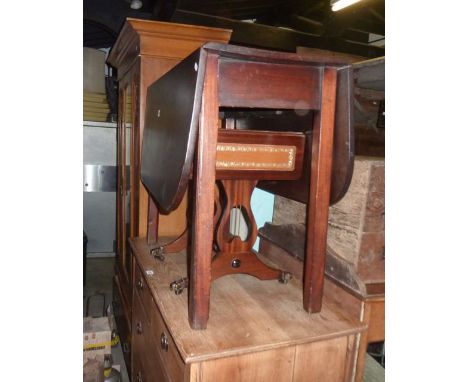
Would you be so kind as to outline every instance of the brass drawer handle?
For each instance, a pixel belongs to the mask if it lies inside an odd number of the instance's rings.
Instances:
[[[137,284],[138,287],[141,291],[143,288],[143,280],[141,277]]]
[[[169,342],[166,334],[163,332],[160,339],[161,349],[167,352],[168,350]]]
[[[143,379],[141,371],[138,371],[137,375],[136,376],[136,382],[143,382]]]
[[[141,322],[137,322],[136,326],[137,332],[138,334],[142,334],[143,332],[143,327]]]

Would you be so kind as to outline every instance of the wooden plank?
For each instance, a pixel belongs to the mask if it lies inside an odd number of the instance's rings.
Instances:
[[[368,57],[379,57],[385,55],[385,49],[368,44],[356,43],[339,38],[331,37],[325,39],[319,36],[308,33],[293,31],[271,26],[254,23],[248,23],[223,17],[209,15],[201,13],[177,9],[172,16],[172,21],[189,24],[232,29],[233,31],[230,42],[241,45],[254,46],[268,49],[294,52],[297,46],[303,46],[330,50],[353,54]]]
[[[83,109],[84,111],[95,112],[109,112],[109,105],[106,103],[99,103],[95,102],[83,101]]]
[[[164,262],[156,262],[149,255],[148,247],[144,238],[139,238],[131,241],[135,256],[142,269],[155,301],[185,363],[272,349],[308,342],[314,342],[361,332],[366,327],[325,296],[321,314],[309,314],[302,309],[302,290],[298,282],[291,281],[285,285],[275,280],[262,281],[247,275],[230,275],[217,279],[211,286],[210,320],[206,331],[191,330],[188,320],[188,294],[185,289],[180,295],[176,295],[168,288],[171,282],[187,275],[187,260],[185,252],[169,255]],[[229,321],[229,331],[225,326]],[[146,271],[154,272],[150,276]]]
[[[350,54],[327,50],[308,47],[304,47],[298,46],[295,52],[304,57],[312,58],[318,61],[323,61],[329,64],[334,63],[350,63],[362,61],[366,59],[365,57]]]
[[[83,121],[90,121],[103,122],[107,122],[107,117],[108,113],[104,112],[100,113],[94,113],[84,112],[83,115]]]

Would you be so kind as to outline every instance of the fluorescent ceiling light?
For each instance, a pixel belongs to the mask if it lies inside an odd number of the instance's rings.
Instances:
[[[361,0],[338,0],[334,1],[332,0],[331,4],[332,6],[332,11],[338,11],[344,8],[356,3],[360,1]]]

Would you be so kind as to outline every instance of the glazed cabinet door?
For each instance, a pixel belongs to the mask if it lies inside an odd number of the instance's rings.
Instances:
[[[134,181],[136,174],[133,157],[135,157],[134,146],[136,129],[135,122],[135,117],[136,101],[135,96],[136,86],[132,80],[127,84],[123,85],[119,92],[119,113],[117,138],[118,142],[118,152],[117,156],[118,168],[117,219],[117,246],[118,272],[122,290],[127,304],[131,305],[130,297],[131,295],[131,273],[132,262],[128,239],[134,237],[136,231],[134,213],[135,215],[135,188]]]

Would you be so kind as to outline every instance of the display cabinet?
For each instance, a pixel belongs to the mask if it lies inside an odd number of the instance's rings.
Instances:
[[[232,31],[221,29],[134,19],[128,18],[125,23],[109,55],[107,62],[117,69],[119,88],[119,112],[117,134],[117,163],[118,167],[117,188],[117,236],[115,289],[118,294],[116,298],[123,316],[118,322],[122,322],[125,327],[119,328],[124,349],[129,349],[131,332],[132,282],[132,259],[128,244],[128,238],[147,236],[147,227],[149,203],[148,194],[140,180],[140,155],[146,103],[146,93],[148,86],[196,49],[208,41],[228,42]],[[178,236],[184,231],[186,224],[186,201],[184,201],[178,210],[166,216],[153,214],[159,224],[155,224],[156,232],[152,236]]]

